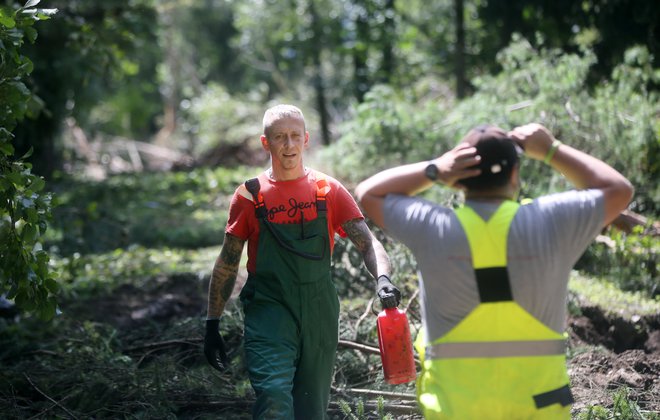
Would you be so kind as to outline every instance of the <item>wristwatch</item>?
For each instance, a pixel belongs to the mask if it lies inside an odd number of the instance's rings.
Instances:
[[[430,162],[426,167],[424,171],[426,177],[431,180],[435,182],[438,178],[438,167],[432,162]]]

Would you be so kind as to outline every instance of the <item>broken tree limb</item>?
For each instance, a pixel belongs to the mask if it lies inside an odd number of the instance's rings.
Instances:
[[[72,418],[77,420],[78,418],[65,407],[57,401],[45,393],[35,385],[31,379],[28,375],[24,373],[24,376],[33,388],[40,394],[46,398],[56,406],[60,408],[64,411]]]
[[[339,393],[346,393],[366,395],[379,396],[396,399],[416,401],[416,397],[414,394],[410,394],[377,390],[366,389],[352,388],[345,388],[341,389],[332,387],[332,391]]]
[[[385,412],[400,415],[409,415],[420,414],[420,411],[417,405],[393,404],[383,404],[382,407]],[[378,402],[367,401],[363,403],[365,409],[370,411],[374,410],[378,410],[379,406]],[[341,403],[332,401],[329,404],[329,410],[341,411],[342,407]]]
[[[380,354],[380,350],[376,347],[371,346],[351,341],[345,340],[339,340],[338,345],[339,346],[348,348],[355,349],[365,352],[365,353]]]
[[[203,341],[202,338],[189,338],[185,339],[180,339],[168,340],[159,342],[149,343],[144,344],[127,348],[122,351],[126,352],[130,352],[144,350],[150,350],[155,348],[168,347],[174,345],[195,345]]]
[[[628,233],[632,232],[633,228],[637,226],[646,226],[643,234],[654,236],[660,235],[660,222],[655,222],[650,225],[647,218],[641,215],[628,210],[624,210],[611,224],[615,227],[624,232]]]

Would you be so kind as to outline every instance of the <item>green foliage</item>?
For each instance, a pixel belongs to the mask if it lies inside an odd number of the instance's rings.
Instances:
[[[146,287],[156,276],[166,274],[170,276],[178,274],[195,273],[200,278],[205,278],[220,250],[218,247],[202,248],[194,250],[172,249],[168,248],[152,249],[135,246],[124,250],[120,249],[100,254],[74,254],[69,257],[53,257],[52,266],[59,273],[63,296],[88,297],[109,292],[125,283],[127,278],[134,287]]]
[[[574,272],[570,279],[569,286],[574,301],[578,299],[583,301],[573,305],[583,305],[586,301],[588,305],[596,305],[605,309],[609,312],[623,315],[627,317],[650,315],[660,313],[660,300],[649,297],[645,291],[622,291],[616,281],[612,281],[607,277],[594,277]]]
[[[630,399],[627,388],[623,387],[613,392],[613,405],[610,409],[599,405],[589,406],[573,417],[577,420],[604,420],[615,419],[638,420],[656,420],[660,419],[660,414],[650,412],[646,412],[640,409],[636,402]]]
[[[420,94],[402,93],[387,87],[375,87],[356,109],[356,117],[344,126],[340,140],[323,153],[327,166],[334,168],[340,179],[360,180],[387,166],[434,158],[454,145],[476,124],[491,123],[508,129],[533,121],[545,124],[562,140],[586,152],[602,158],[629,177],[638,189],[633,207],[640,211],[654,209],[659,200],[657,183],[658,159],[658,113],[660,109],[657,92],[649,92],[644,87],[646,82],[657,79],[657,72],[652,69],[650,56],[640,47],[629,51],[628,61],[615,70],[611,81],[590,90],[587,81],[588,71],[595,61],[595,55],[589,51],[579,54],[567,54],[555,49],[534,49],[529,42],[519,37],[498,55],[502,70],[498,75],[476,78],[473,82],[476,88],[475,94],[450,108],[448,103]],[[531,197],[565,188],[566,184],[562,177],[536,161],[522,160],[523,193]]]
[[[26,83],[43,101],[44,110],[34,121],[19,123],[14,133],[16,150],[22,153],[32,147],[34,151],[31,161],[35,171],[48,178],[62,166],[62,143],[60,135],[65,120],[72,117],[79,126],[95,131],[101,128],[113,129],[113,135],[130,134],[142,134],[144,129],[155,125],[153,113],[147,117],[142,114],[161,110],[159,91],[153,83],[158,52],[153,46],[155,18],[151,0],[109,0],[98,2],[71,0],[48,0],[49,6],[58,8],[59,12],[53,19],[41,28],[39,42],[34,45],[26,45],[25,52],[33,61],[34,69]],[[133,103],[123,99],[122,90],[124,86],[127,91],[139,92],[139,97]],[[104,107],[102,119],[99,112],[89,112],[95,105],[106,99],[110,100]],[[125,109],[111,109],[116,102]]]
[[[238,168],[234,170],[201,168],[189,172],[155,173],[145,173],[138,177],[128,174],[114,176],[102,182],[91,182],[65,178],[53,184],[62,205],[53,211],[53,220],[47,244],[63,255],[69,255],[73,253],[102,252],[135,244],[158,247],[178,247],[195,248],[221,244],[230,200],[235,188],[248,177],[248,168]]]
[[[195,140],[192,152],[194,156],[200,156],[219,146],[236,146],[251,143],[252,153],[261,153],[261,144],[257,141],[262,132],[260,123],[264,113],[263,104],[265,93],[256,91],[246,97],[238,96],[232,96],[223,86],[213,83],[206,85],[200,95],[191,101],[188,113],[187,129]]]
[[[28,1],[25,6],[14,10],[6,6],[0,6],[0,96],[2,100],[0,104],[0,149],[5,157],[13,153],[13,147],[9,144],[12,137],[11,131],[15,128],[17,123],[27,116],[35,116],[41,107],[40,99],[32,94],[23,81],[32,72],[34,67],[32,62],[23,52],[25,42],[34,43],[37,37],[37,32],[33,25],[38,21],[47,19],[57,11],[53,9],[40,9],[34,8],[40,1]]]
[[[354,182],[361,180],[379,170],[391,165],[404,163],[432,156],[435,150],[440,150],[450,143],[437,133],[437,117],[444,114],[444,103],[433,100],[424,99],[412,105],[411,100],[416,98],[406,96],[387,85],[378,85],[366,94],[364,102],[356,107],[356,116],[342,127],[342,136],[338,142],[322,151],[320,160],[325,167],[333,168],[333,172],[342,179]]]
[[[375,405],[375,409],[373,413],[366,410],[364,399],[359,398],[353,401],[354,409],[350,403],[343,399],[339,401],[339,406],[341,411],[344,416],[343,419],[354,420],[365,420],[369,419],[392,420],[395,418],[390,414],[386,412],[385,403],[382,396],[378,396]]]
[[[33,95],[23,82],[33,69],[31,60],[23,55],[24,42],[34,42],[38,34],[33,26],[35,22],[49,18],[56,10],[34,8],[40,0],[29,0],[24,7],[13,10],[7,7],[0,7],[0,101],[0,239],[0,293],[15,301],[18,306],[27,311],[36,313],[43,320],[51,319],[56,312],[58,285],[48,265],[49,256],[41,247],[41,237],[46,231],[51,209],[51,194],[43,192],[45,181],[32,173],[32,165],[25,162],[31,151],[19,159],[14,159],[13,133],[16,124],[25,118],[34,116],[40,108],[40,99]]]
[[[597,243],[592,244],[581,258],[577,266],[582,270],[587,271],[596,276],[606,277],[620,289],[626,291],[637,292],[652,299],[660,296],[660,286],[658,282],[658,266],[660,258],[660,241],[653,234],[644,232],[642,226],[636,226],[629,235],[621,231],[612,231],[610,236],[612,241],[607,244]]]

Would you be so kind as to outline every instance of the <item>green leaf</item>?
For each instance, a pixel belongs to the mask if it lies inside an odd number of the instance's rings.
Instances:
[[[28,148],[30,149],[18,160],[24,160],[31,156],[32,155],[34,150],[33,147]]]
[[[44,283],[44,286],[53,294],[55,294],[59,292],[60,287],[56,280],[52,278],[47,278]]]
[[[55,15],[58,11],[58,9],[54,8],[52,9],[39,9],[39,14],[38,12],[37,17],[41,20],[45,20],[50,19],[51,16]]]
[[[15,300],[16,305],[23,309],[27,311],[31,311],[35,309],[38,303],[30,296],[30,289],[26,288],[21,288],[17,294]]]
[[[21,187],[25,185],[25,179],[22,174],[14,171],[12,171],[5,175],[7,180],[8,180],[12,183],[17,187]]]
[[[43,178],[39,177],[34,177],[28,189],[34,192],[37,192],[41,190],[45,187],[45,182]]]
[[[9,29],[11,29],[15,27],[15,21],[12,17],[5,14],[4,10],[0,9],[0,24],[4,26]]]
[[[23,218],[29,223],[34,223],[38,222],[38,218],[39,218],[37,209],[33,207],[31,207],[25,206],[23,214]]]
[[[36,225],[29,223],[24,225],[21,234],[22,239],[25,244],[32,244],[35,240],[38,234],[38,230]]]
[[[12,284],[11,287],[7,293],[6,296],[7,299],[14,299],[18,291],[18,287],[16,284]]]
[[[40,318],[45,321],[48,321],[52,319],[56,313],[57,305],[57,300],[53,297],[49,297],[46,301],[40,312]]]
[[[25,57],[22,57],[22,64],[18,67],[17,71],[21,73],[22,74],[30,74],[33,70],[34,66],[32,62],[29,58]]]
[[[28,26],[23,28],[25,34],[30,43],[34,43],[36,39],[38,34],[36,29],[33,28]]]
[[[14,153],[14,149],[12,145],[10,143],[6,142],[0,142],[0,152],[1,152],[6,156],[10,156]]]

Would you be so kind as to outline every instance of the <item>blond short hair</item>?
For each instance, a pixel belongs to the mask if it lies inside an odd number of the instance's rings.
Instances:
[[[275,121],[285,118],[298,118],[302,120],[304,125],[305,123],[304,115],[301,110],[297,107],[293,105],[285,104],[279,104],[267,109],[264,115],[263,120],[263,134],[268,138],[268,131]]]

